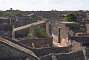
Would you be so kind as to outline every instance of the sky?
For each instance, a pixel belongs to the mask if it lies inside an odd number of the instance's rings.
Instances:
[[[57,10],[59,11],[64,10],[89,10],[89,0],[0,0],[0,10],[7,10],[11,8],[15,9],[16,10],[30,11],[39,11],[37,10],[41,11],[43,10],[44,11]]]

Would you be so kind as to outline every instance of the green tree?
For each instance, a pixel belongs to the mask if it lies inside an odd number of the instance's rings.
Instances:
[[[76,16],[73,14],[69,14],[67,15],[66,15],[64,19],[66,20],[64,21],[72,22],[76,22]]]
[[[79,24],[66,24],[66,26],[70,27],[68,28],[75,32],[79,31],[80,27],[80,25],[77,21],[76,18],[77,17],[73,14],[69,14],[64,17],[65,21],[72,22],[76,22]]]

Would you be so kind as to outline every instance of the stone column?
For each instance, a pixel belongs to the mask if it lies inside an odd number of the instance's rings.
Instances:
[[[58,28],[58,43],[61,43],[61,28]]]
[[[46,22],[46,31],[49,37],[51,37],[51,26],[50,22]]]
[[[12,25],[12,40],[16,39],[15,38],[15,31],[13,31],[14,29],[14,25]]]
[[[49,44],[51,48],[52,46],[53,41],[52,38],[53,40],[51,30],[51,26],[50,22],[47,22],[46,25],[46,31],[48,35],[50,43]]]

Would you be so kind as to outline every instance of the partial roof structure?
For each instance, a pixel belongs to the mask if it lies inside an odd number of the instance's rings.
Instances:
[[[39,59],[34,52],[30,49],[24,47],[18,44],[14,41],[8,40],[9,39],[5,39],[1,37],[0,38],[0,42],[12,47],[16,49],[25,53],[38,59]]]
[[[17,57],[25,57],[26,54],[25,54],[18,50],[9,46],[6,44],[0,42],[0,60],[2,60],[4,58]]]

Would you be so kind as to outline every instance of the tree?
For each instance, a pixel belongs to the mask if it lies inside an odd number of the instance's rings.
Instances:
[[[66,24],[66,26],[68,26],[70,30],[75,31],[73,32],[78,32],[80,28],[80,24],[77,22],[76,18],[77,17],[73,14],[69,14],[64,17],[65,21],[72,22],[76,22],[79,24]]]
[[[76,22],[76,16],[73,14],[69,14],[67,15],[66,15],[64,19],[66,20],[64,21],[72,22]]]
[[[81,23],[77,21],[76,16],[73,14],[69,14],[67,15],[66,15],[64,19],[66,20],[64,21],[72,22],[76,22],[78,24],[66,24],[66,26],[68,26],[70,30],[71,30],[76,33],[79,32],[85,32],[86,30],[85,24],[83,24],[83,22],[81,27]]]

